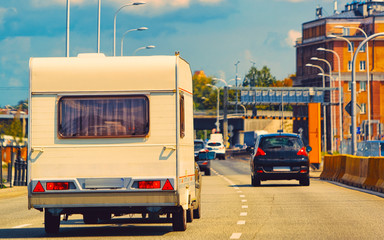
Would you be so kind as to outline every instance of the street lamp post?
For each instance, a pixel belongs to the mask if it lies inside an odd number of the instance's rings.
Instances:
[[[323,105],[323,116],[324,114],[323,121],[323,134],[324,138],[323,145],[323,151],[326,152],[327,152],[327,148],[326,129],[326,111],[324,103]],[[322,78],[323,88],[325,88],[325,81],[324,70],[320,66],[311,64],[306,64],[307,67],[314,67],[319,69],[323,75],[322,74]]]
[[[147,27],[142,27],[140,28],[127,30],[123,35],[121,39],[121,56],[123,56],[123,46],[125,35],[130,32],[135,31],[144,31],[148,29]]]
[[[352,100],[351,105],[352,103],[352,114],[351,118],[352,120],[352,154],[355,155],[357,151],[357,138],[356,133],[357,135],[356,128],[356,81],[355,79],[356,75],[355,62],[358,53],[364,44],[368,42],[368,41],[372,39],[380,36],[384,36],[384,32],[380,32],[382,33],[377,33],[372,35],[368,37],[363,41],[360,44],[357,48],[352,59],[352,76],[351,74],[352,80],[352,91],[351,89]]]
[[[219,132],[220,132],[220,128],[219,115],[219,102],[220,90],[217,86],[210,84],[206,84],[206,86],[212,87],[217,89],[217,114],[216,127],[216,131]]]
[[[241,62],[239,61],[238,61],[234,64],[236,68],[235,83],[237,88],[238,86],[237,82],[238,76],[238,64]],[[235,112],[237,113],[238,97],[238,90],[236,90],[236,99]]]
[[[66,57],[69,57],[69,42],[70,26],[70,0],[67,0],[66,9],[67,14],[66,15],[67,20],[66,23]]]
[[[367,62],[366,66],[367,80],[367,104],[368,110],[367,108],[368,114],[367,116],[368,120],[368,140],[371,140],[371,133],[370,128],[371,130],[371,123],[370,125],[371,119],[370,113],[371,115],[370,106],[370,87],[369,68],[370,68],[369,61],[369,44],[367,41],[366,46],[366,56]],[[366,40],[368,37],[365,31],[362,29],[358,27],[346,26],[336,26],[333,28],[339,28],[343,29],[346,28],[351,29],[355,29],[363,33],[365,37]]]
[[[333,139],[334,134],[334,130],[333,126],[334,126],[333,120],[333,116],[331,115],[335,115],[332,112],[332,106],[330,106],[331,110],[330,122],[331,128],[331,150],[332,154],[334,152]],[[312,57],[311,60],[320,61],[324,62],[328,65],[329,69],[329,73],[330,87],[332,82],[331,76],[332,74],[332,68],[330,63],[325,59],[318,58],[316,57]],[[332,91],[330,91],[330,97],[331,101],[330,101],[332,104]]]
[[[336,55],[336,56],[338,60],[338,75],[339,101],[339,128],[340,142],[339,151],[340,153],[340,149],[343,138],[343,131],[342,112],[342,94],[341,81],[340,58],[336,51],[328,49],[323,48],[319,48],[316,50],[321,51],[323,51],[330,52]]]
[[[146,3],[144,2],[136,2],[132,3],[126,4],[122,6],[115,12],[114,17],[114,30],[113,47],[113,51],[115,57],[116,55],[116,19],[117,15],[120,11],[121,10],[126,7],[130,6],[141,5]]]
[[[133,53],[134,56],[138,51],[145,49],[153,49],[156,47],[153,45],[148,45],[150,46],[141,47],[136,49]]]

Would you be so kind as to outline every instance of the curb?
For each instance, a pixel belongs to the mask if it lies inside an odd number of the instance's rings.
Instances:
[[[27,196],[28,193],[27,186],[15,186],[11,188],[6,188],[0,189],[0,200],[5,199],[13,198],[23,196]]]

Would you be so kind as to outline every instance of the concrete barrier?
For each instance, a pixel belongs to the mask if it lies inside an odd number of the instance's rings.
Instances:
[[[376,191],[383,192],[384,192],[384,158],[380,158],[379,163],[378,172],[378,176],[379,176],[375,186],[376,187]]]
[[[384,192],[384,157],[364,157],[348,155],[338,155],[334,156],[324,156],[324,167],[322,172],[320,178],[326,180],[337,181],[342,183],[375,191]]]
[[[369,158],[368,167],[368,171],[367,178],[363,185],[364,188],[377,191],[377,189],[376,185],[379,180],[380,169],[379,166],[381,161],[383,161],[383,158],[374,157],[370,157],[372,158]]]
[[[346,160],[346,164],[345,173],[341,179],[341,182],[350,185],[358,187],[362,187],[368,176],[368,164],[369,158],[365,157],[348,156]]]

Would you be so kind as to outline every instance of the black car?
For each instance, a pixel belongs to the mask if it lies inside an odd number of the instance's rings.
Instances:
[[[212,160],[216,158],[216,153],[207,149],[202,149],[198,154],[196,161],[200,169],[200,171],[204,171],[204,174],[207,176],[211,175],[210,162]]]
[[[260,186],[261,181],[272,180],[290,180],[294,179],[299,180],[301,186],[310,186],[309,169],[309,163],[308,152],[312,151],[309,146],[305,147],[299,134],[279,133],[275,134],[267,134],[261,135],[257,138],[252,161],[250,162],[251,168],[251,182],[253,186]]]

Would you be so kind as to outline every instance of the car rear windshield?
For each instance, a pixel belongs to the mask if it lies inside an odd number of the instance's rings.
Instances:
[[[194,145],[194,150],[196,151],[204,148],[204,143],[200,142],[195,142]]]
[[[209,143],[206,145],[211,146],[221,146],[221,143],[212,142],[214,143]]]
[[[92,138],[115,137],[135,137],[146,136],[149,131],[149,102],[147,96],[87,96],[75,97],[70,96],[66,97],[60,97],[58,105],[59,114],[58,119],[58,134],[60,138]]]
[[[275,136],[271,137],[266,137],[262,138],[259,146],[262,150],[267,151],[278,151],[283,150],[294,151],[298,151],[303,147],[303,143],[302,142],[299,138],[295,137],[283,136]]]

